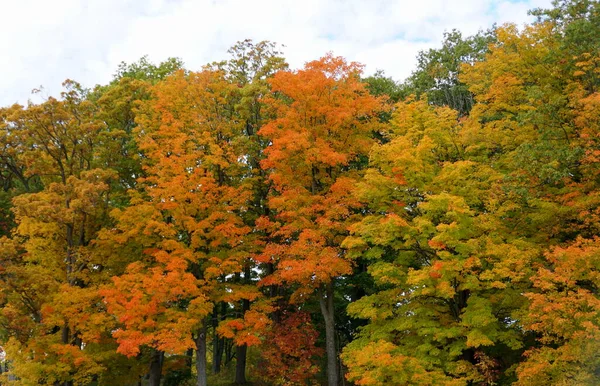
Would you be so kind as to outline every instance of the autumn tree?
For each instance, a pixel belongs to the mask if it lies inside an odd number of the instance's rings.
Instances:
[[[585,322],[587,316],[595,313],[593,295],[577,305],[585,327],[572,322],[563,336],[550,323],[571,300],[565,298],[564,286],[552,287],[554,272],[563,271],[578,276],[576,252],[583,242],[579,242],[567,253],[562,253],[580,234],[591,235],[597,203],[590,163],[597,120],[590,115],[596,100],[589,87],[594,55],[582,55],[571,69],[569,54],[563,50],[564,37],[552,22],[541,22],[521,30],[509,25],[496,29],[497,43],[491,45],[485,59],[463,66],[459,78],[476,99],[468,117],[457,120],[459,113],[410,101],[397,106],[390,130],[390,142],[373,150],[370,168],[358,190],[358,196],[372,211],[352,228],[353,235],[343,244],[354,254],[371,258],[369,270],[380,290],[349,306],[350,314],[370,320],[357,339],[345,348],[344,358],[350,369],[349,378],[360,384],[395,383],[419,384],[509,383],[517,380],[511,369],[518,365],[518,382],[546,384],[578,379],[568,374],[583,373],[577,382],[590,382],[592,362],[569,362],[561,353],[568,353],[581,335],[593,339],[587,349],[593,350],[595,325]],[[583,287],[571,286],[571,293],[589,294],[587,279],[573,279]],[[548,312],[555,309],[557,313],[538,324],[542,308]]]
[[[369,95],[359,78],[361,67],[355,63],[347,63],[344,59],[329,55],[319,60],[307,63],[304,69],[295,72],[283,71],[276,74],[270,82],[273,94],[265,102],[275,111],[276,118],[262,127],[259,134],[271,141],[261,166],[268,171],[272,192],[269,197],[269,207],[276,212],[273,220],[264,217],[260,222],[265,229],[270,230],[273,237],[263,250],[262,261],[276,265],[276,270],[262,281],[263,285],[286,284],[295,289],[292,301],[299,302],[316,293],[325,323],[328,385],[337,385],[338,379],[337,349],[335,341],[334,284],[336,278],[351,272],[351,267],[339,245],[346,233],[346,227],[360,205],[350,194],[360,174],[357,166],[372,144],[371,136],[377,125],[374,115],[381,108],[378,100]]]
[[[213,65],[222,70],[226,80],[232,84],[232,92],[229,97],[235,119],[242,129],[237,138],[241,150],[244,154],[244,181],[251,190],[252,198],[243,216],[245,224],[253,229],[254,239],[253,253],[258,254],[269,235],[256,227],[256,219],[262,216],[270,216],[270,211],[267,201],[269,186],[266,179],[266,173],[260,166],[268,141],[258,135],[258,129],[272,118],[272,113],[267,110],[263,98],[270,93],[270,86],[268,81],[277,71],[287,69],[287,65],[277,44],[269,41],[254,42],[248,39],[237,43],[229,49],[230,59]],[[246,367],[247,345],[237,345],[235,354],[236,358],[235,383],[246,384]],[[257,271],[257,260],[248,258],[244,263],[243,275],[239,279],[246,285],[256,285],[256,280],[251,273]],[[219,341],[215,333],[213,351],[213,371],[218,372],[220,368],[222,347],[217,346]],[[223,319],[227,317],[223,312],[219,315],[219,308],[216,304],[213,316],[213,323],[216,328],[218,318]],[[250,307],[248,300],[242,299],[241,304],[236,305],[243,315]],[[267,264],[263,271],[270,272],[272,268]],[[267,296],[274,297],[272,287]]]
[[[192,346],[192,333],[196,351],[198,384],[206,384],[206,316],[217,302],[233,303],[258,299],[260,292],[249,284],[227,280],[244,272],[246,260],[250,257],[252,241],[243,217],[251,198],[251,191],[244,177],[243,147],[239,143],[241,125],[234,118],[229,98],[232,86],[219,71],[206,70],[199,73],[178,72],[152,88],[153,97],[141,105],[138,117],[139,146],[145,157],[145,177],[139,182],[143,188],[129,207],[116,215],[119,223],[118,230],[107,238],[118,245],[137,245],[136,250],[147,257],[137,257],[142,261],[130,263],[127,274],[115,279],[114,286],[105,292],[105,298],[123,325],[123,333],[117,333],[122,346],[131,355],[136,355],[139,345],[147,345],[161,351],[181,353]],[[166,271],[179,275],[172,278],[188,284],[178,289],[171,284],[162,283],[169,292],[156,301],[163,309],[152,306],[156,317],[121,302],[137,301],[137,287],[126,284],[138,281],[148,285],[139,289],[143,295],[158,295],[155,289],[163,276],[168,281],[169,274],[150,279],[155,273]],[[257,340],[245,329],[267,321],[258,310],[249,310],[223,325],[223,333],[240,345],[256,344]],[[167,332],[175,328],[173,324],[180,325],[181,339],[168,338]],[[163,337],[176,346],[168,346],[156,335],[164,333]],[[174,314],[172,318],[163,318],[170,312]],[[137,234],[146,234],[147,238],[139,238]],[[150,317],[152,325],[144,321]]]
[[[591,385],[597,382],[600,359],[597,353],[600,347],[600,326],[598,316],[600,312],[600,298],[597,291],[600,286],[599,273],[599,250],[598,239],[578,239],[569,246],[552,248],[546,255],[547,265],[540,267],[532,279],[534,286],[531,292],[525,294],[529,301],[529,307],[522,317],[524,328],[536,332],[540,345],[531,346],[525,354],[525,359],[517,369],[520,385],[569,384]]]
[[[181,60],[170,59],[155,66],[145,57],[132,64],[121,64],[111,83],[88,90],[69,80],[59,98],[0,109],[0,338],[11,363],[1,382],[62,385],[175,384],[189,381],[196,356],[196,384],[206,385],[210,339],[214,373],[235,360],[235,383],[245,384],[247,362],[262,381],[288,385],[320,382],[319,363],[325,351],[327,384],[339,384],[339,349],[348,381],[357,384],[537,385],[598,384],[599,345],[600,119],[600,2],[592,0],[559,0],[550,8],[531,11],[538,20],[523,27],[507,24],[468,38],[456,31],[445,33],[441,47],[419,53],[416,70],[406,82],[398,84],[381,72],[362,79],[362,66],[330,55],[290,72],[276,43],[240,41],[229,50],[230,59],[209,65],[199,72],[184,71]]]
[[[269,330],[265,331],[265,340],[269,344],[262,344],[261,349],[260,374],[263,379],[270,384],[277,385],[306,385],[308,381],[315,383],[314,379],[319,370],[315,357],[323,355],[322,349],[316,347],[318,332],[314,326],[309,313],[301,311],[286,310],[282,312],[279,320],[275,321]]]
[[[527,285],[526,277],[510,277],[509,272],[516,270],[525,276],[526,256],[535,256],[531,246],[524,243],[512,245],[494,232],[489,217],[482,213],[494,209],[494,189],[500,175],[488,166],[462,159],[464,146],[460,137],[461,125],[457,119],[458,113],[448,108],[432,107],[422,100],[397,104],[389,134],[391,141],[372,150],[370,167],[356,190],[357,198],[367,205],[368,210],[351,229],[352,235],[343,242],[351,256],[369,260],[368,272],[374,277],[377,291],[349,305],[350,315],[368,320],[368,324],[361,329],[358,337],[345,348],[343,358],[349,369],[348,378],[359,384],[401,383],[408,384],[463,384],[468,381],[495,383],[501,356],[510,361],[516,356],[521,345],[519,333],[506,321],[510,314],[520,306],[519,289]],[[511,290],[494,290],[508,280],[514,282]]]
[[[26,109],[15,105],[6,119],[13,138],[19,140],[17,158],[26,168],[24,179],[36,175],[44,185],[40,192],[20,195],[13,199],[16,225],[12,240],[3,239],[5,251],[3,276],[8,302],[3,309],[7,329],[13,338],[7,346],[8,353],[15,358],[14,372],[25,379],[70,384],[86,382],[99,375],[107,364],[93,354],[94,346],[101,338],[102,332],[89,333],[85,321],[90,313],[100,308],[95,292],[97,270],[90,248],[90,243],[105,222],[108,205],[109,182],[115,174],[110,170],[98,169],[94,158],[102,123],[96,116],[97,107],[86,99],[86,91],[76,83],[68,81],[61,100],[51,98],[39,105],[30,104]],[[26,325],[19,325],[18,320],[29,320]],[[87,312],[73,313],[73,305],[76,309]]]

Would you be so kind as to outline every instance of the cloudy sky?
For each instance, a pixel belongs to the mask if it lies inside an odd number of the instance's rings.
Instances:
[[[439,46],[444,31],[456,28],[469,35],[496,23],[513,22],[520,25],[530,20],[526,10],[537,7],[549,7],[551,0],[201,0],[0,0],[0,13],[3,17],[0,26],[0,106],[26,102],[32,89],[44,85],[44,95],[58,95],[62,81],[68,78],[76,80],[89,87],[108,82],[121,61],[132,62],[146,54],[155,63],[169,57],[179,57],[185,62],[186,68],[194,70],[211,61],[225,59],[227,49],[239,40],[250,38],[256,41],[269,40],[285,45],[284,54],[293,68],[301,67],[304,62],[318,58],[328,51],[365,64],[367,74],[380,68],[395,79],[402,80],[414,69],[416,53],[420,50]]]

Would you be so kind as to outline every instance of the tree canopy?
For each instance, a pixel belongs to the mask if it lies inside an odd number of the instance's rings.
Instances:
[[[64,92],[37,104],[0,107],[0,343],[7,356],[0,364],[1,385],[187,385],[191,384],[328,385],[590,385],[600,384],[600,2],[589,0],[561,0],[550,9],[531,10],[536,21],[520,28],[510,23],[465,38],[458,29],[445,33],[441,48],[420,52],[414,73],[402,83],[379,72],[366,77],[362,65],[330,53],[290,70],[277,43],[241,40],[228,51],[229,58],[194,71],[174,57],[155,65],[145,57],[132,64],[121,63],[110,83],[89,89],[70,79],[64,82]]]

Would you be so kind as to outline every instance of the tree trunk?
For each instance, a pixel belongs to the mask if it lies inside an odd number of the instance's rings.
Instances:
[[[215,304],[213,312],[212,322],[213,332],[213,351],[212,370],[213,374],[218,374],[221,369],[222,349],[221,340],[217,333],[217,328],[219,323],[219,319],[218,304]]]
[[[185,357],[185,362],[186,366],[185,371],[185,376],[189,378],[193,374],[192,367],[194,364],[193,355],[194,357],[194,349],[192,348],[188,348],[190,349],[186,350]]]
[[[247,350],[247,345],[244,344],[240,346],[236,346],[236,367],[235,384],[246,384],[247,382],[245,372],[246,368]],[[242,315],[244,315],[246,311],[248,311],[250,306],[250,302],[245,298],[242,302]],[[245,278],[249,276],[249,274],[245,274]]]
[[[207,352],[206,341],[206,326],[205,324],[197,331],[196,344],[196,360],[197,382],[197,386],[207,386],[207,365],[206,356]]]
[[[151,359],[149,371],[148,375],[149,381],[148,386],[160,386],[160,384],[162,373],[163,355],[165,354],[161,351],[153,350],[152,358]]]
[[[235,383],[238,384],[242,384],[242,385],[247,383],[245,372],[246,367],[247,347],[245,344],[240,346],[236,346],[236,366]]]
[[[62,344],[68,344],[69,342],[69,337],[70,333],[69,328],[66,321],[61,330],[61,340]]]
[[[329,282],[320,292],[320,308],[325,321],[326,341],[327,367],[327,386],[337,386],[339,377],[338,374],[337,357],[337,353],[335,341],[335,326],[333,300],[333,283]]]
[[[236,367],[235,384],[246,384],[247,382],[245,372],[246,368],[247,350],[247,345],[243,344],[245,345],[236,346]],[[250,284],[250,265],[247,260],[244,267],[244,272],[243,283]],[[241,311],[242,318],[250,307],[250,301],[243,298],[241,306]]]
[[[232,360],[234,356],[232,353],[232,347],[233,345],[230,340],[225,340],[225,338],[222,338],[225,352],[225,365],[227,366]]]

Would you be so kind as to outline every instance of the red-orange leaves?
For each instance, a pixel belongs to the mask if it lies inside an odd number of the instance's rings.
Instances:
[[[227,320],[220,324],[216,331],[223,337],[233,339],[236,345],[240,346],[242,345],[253,346],[261,343],[259,336],[265,332],[271,323],[264,308],[259,306],[260,307],[254,307],[248,311],[245,312],[243,318]],[[268,311],[272,311],[271,307]]]
[[[318,290],[320,297],[320,307],[325,319],[328,363],[327,372],[329,385],[338,384],[334,329],[333,281],[336,277],[351,273],[351,267],[340,245],[347,235],[349,227],[360,206],[352,193],[360,177],[360,170],[374,141],[371,134],[378,129],[377,113],[383,109],[381,101],[371,96],[359,79],[361,67],[355,63],[346,63],[344,59],[330,54],[320,60],[307,63],[304,69],[294,72],[278,72],[271,81],[272,93],[265,101],[275,115],[275,119],[261,128],[259,134],[267,138],[270,144],[264,151],[266,157],[260,164],[267,172],[272,185],[268,202],[274,220],[280,224],[269,236],[270,240],[262,254],[261,261],[276,263],[274,272],[263,281],[263,285],[290,283],[296,289],[290,300],[297,303]]]
[[[314,376],[319,370],[315,359],[324,353],[315,346],[318,335],[312,324],[309,313],[301,312],[295,312],[290,314],[286,313],[280,322],[276,323],[266,334],[265,341],[261,347],[261,366],[259,367],[260,375],[271,384],[278,385],[306,385],[308,380]]]
[[[272,145],[266,149],[267,158],[262,162],[264,168],[272,169],[271,178],[280,188],[284,186],[296,186],[311,187],[312,167],[335,167],[347,164],[360,154],[367,153],[372,143],[368,136],[377,125],[376,120],[369,119],[381,108],[380,101],[370,96],[359,79],[361,66],[355,63],[346,63],[342,58],[329,55],[319,60],[308,63],[304,69],[296,72],[278,72],[271,81],[272,90],[283,97],[270,96],[265,102],[276,112],[277,118],[261,128],[260,134],[272,140]]]
[[[117,317],[123,327],[113,333],[119,344],[118,352],[130,356],[138,355],[141,345],[148,345],[167,352],[181,353],[194,345],[190,334],[212,308],[198,286],[197,281],[191,273],[186,272],[187,264],[180,256],[159,251],[157,259],[163,260],[156,267],[146,268],[140,263],[134,263],[129,266],[126,274],[113,279],[114,285],[101,290],[109,312]]]
[[[275,113],[277,118],[261,128],[259,134],[269,139],[271,144],[265,151],[266,157],[261,164],[268,173],[274,189],[268,203],[275,212],[279,227],[273,227],[269,221],[261,221],[260,225],[285,241],[277,246],[269,245],[263,254],[263,261],[275,258],[279,260],[279,268],[269,282],[299,283],[311,291],[335,277],[350,272],[350,266],[345,260],[339,246],[345,234],[351,217],[360,204],[352,195],[359,173],[351,164],[367,154],[373,142],[370,134],[379,126],[374,114],[382,108],[381,101],[369,95],[359,78],[361,66],[331,55],[307,64],[305,68],[296,72],[278,72],[270,82],[274,93],[264,100]]]

